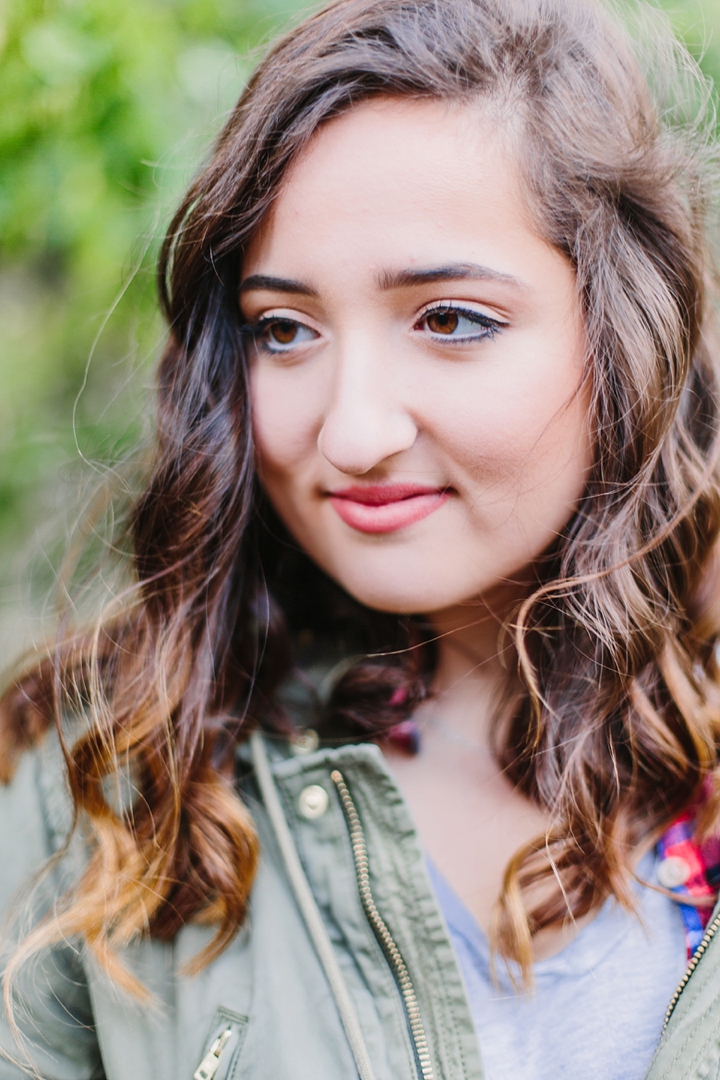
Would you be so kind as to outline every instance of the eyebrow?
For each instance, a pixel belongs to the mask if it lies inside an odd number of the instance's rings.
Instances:
[[[411,287],[438,282],[468,279],[491,281],[519,288],[526,288],[520,280],[512,276],[475,263],[453,263],[437,267],[401,270],[396,272],[383,271],[378,280],[380,288],[384,291]],[[318,295],[315,289],[300,281],[267,275],[258,274],[249,276],[240,284],[240,292],[259,290],[314,297]]]
[[[387,290],[410,287],[437,282],[467,279],[492,281],[520,288],[524,287],[518,279],[512,276],[475,263],[453,263],[443,266],[424,269],[408,269],[394,273],[384,272],[379,280],[381,288]]]
[[[260,290],[311,296],[317,296],[316,291],[307,285],[296,280],[258,274],[249,276],[241,282],[239,291]]]

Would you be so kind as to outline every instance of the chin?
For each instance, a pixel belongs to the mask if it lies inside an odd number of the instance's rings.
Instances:
[[[454,606],[477,596],[477,587],[461,588],[437,580],[437,571],[428,570],[422,581],[403,579],[401,575],[391,575],[388,580],[382,580],[377,574],[370,580],[355,574],[339,574],[330,570],[331,576],[354,598],[368,608],[382,612],[406,615],[427,614]]]

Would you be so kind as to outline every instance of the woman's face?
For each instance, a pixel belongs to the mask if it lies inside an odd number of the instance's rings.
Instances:
[[[386,99],[366,103],[323,127],[291,171],[268,220],[249,246],[243,268],[240,306],[253,338],[251,368],[254,427],[261,479],[274,506],[294,537],[315,561],[362,603],[386,611],[433,614],[473,601],[492,603],[527,578],[529,567],[565,525],[581,495],[591,456],[583,327],[572,267],[532,226],[513,155],[488,116],[475,107]]]

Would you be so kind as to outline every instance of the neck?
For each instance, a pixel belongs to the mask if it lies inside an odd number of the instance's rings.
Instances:
[[[483,747],[489,747],[493,720],[507,708],[515,686],[515,655],[511,637],[502,633],[501,619],[486,609],[465,607],[441,613],[431,621],[437,637],[438,662],[430,700],[423,706],[419,720],[425,715],[430,723],[434,719],[452,728],[459,736]]]

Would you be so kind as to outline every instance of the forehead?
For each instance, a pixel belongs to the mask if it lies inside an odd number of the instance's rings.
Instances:
[[[510,127],[484,105],[422,100],[381,98],[368,101],[322,126],[288,173],[270,214],[246,251],[245,270],[260,257],[272,260],[284,249],[293,248],[297,259],[312,241],[317,253],[325,243],[348,244],[348,258],[398,259],[405,265],[435,259],[438,245],[470,247],[482,235],[487,254],[504,237],[504,246],[526,243],[529,232],[538,238],[524,194]]]

